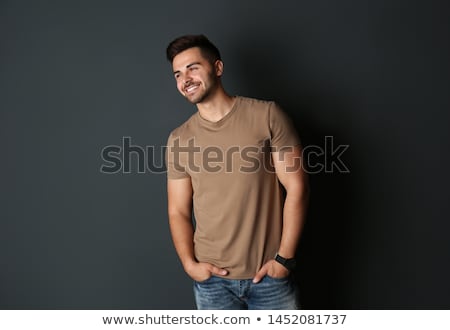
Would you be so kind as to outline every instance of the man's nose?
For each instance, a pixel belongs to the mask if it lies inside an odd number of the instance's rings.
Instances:
[[[189,85],[192,80],[192,79],[189,74],[186,74],[183,78],[183,85]]]

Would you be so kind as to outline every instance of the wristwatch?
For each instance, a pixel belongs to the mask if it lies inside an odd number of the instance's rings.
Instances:
[[[296,262],[295,258],[285,258],[281,256],[277,253],[275,257],[275,261],[276,261],[282,265],[289,270],[294,270],[296,266]]]

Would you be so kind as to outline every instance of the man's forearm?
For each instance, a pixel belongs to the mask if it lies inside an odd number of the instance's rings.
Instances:
[[[295,254],[305,221],[308,201],[308,190],[305,184],[305,186],[295,188],[287,191],[286,197],[283,210],[283,222],[281,242],[278,252],[280,255],[286,258],[291,258],[295,256]]]
[[[193,240],[194,230],[191,218],[186,217],[181,215],[173,215],[169,217],[169,222],[172,238],[176,251],[185,270],[191,264],[196,261],[194,253],[194,247]]]

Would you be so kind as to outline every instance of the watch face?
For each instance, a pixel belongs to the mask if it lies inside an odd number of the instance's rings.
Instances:
[[[285,262],[287,263],[287,268],[292,270],[293,269],[295,268],[296,264],[296,260],[294,259],[289,259]]]

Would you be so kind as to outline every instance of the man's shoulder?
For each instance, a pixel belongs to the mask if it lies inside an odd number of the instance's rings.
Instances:
[[[253,108],[266,109],[271,107],[275,102],[271,100],[265,100],[257,98],[243,96],[239,96],[241,104],[242,105],[247,106]]]
[[[195,113],[189,117],[185,122],[171,131],[169,137],[177,137],[184,138],[192,136],[193,132],[192,131],[194,126],[197,119],[197,113]]]

